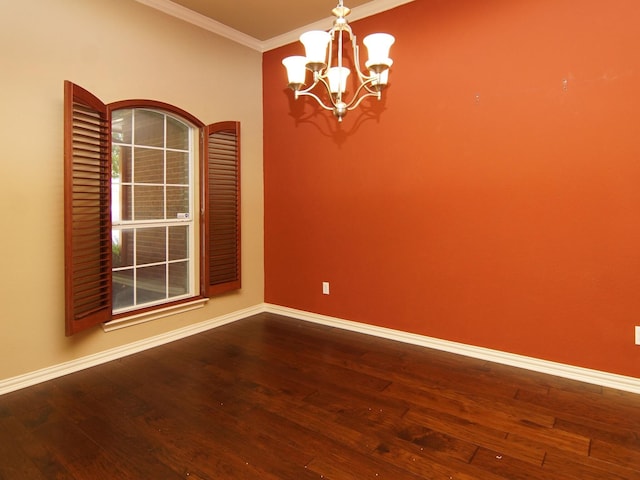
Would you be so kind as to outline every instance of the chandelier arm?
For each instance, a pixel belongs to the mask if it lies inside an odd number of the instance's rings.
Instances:
[[[343,64],[343,30],[339,30],[338,33],[338,41],[337,58],[338,62],[337,66],[342,68]]]
[[[378,92],[374,92],[376,93],[370,92],[372,93],[367,93],[363,95],[358,98],[354,98],[347,108],[348,112],[349,111],[356,109],[365,98],[370,97],[377,97],[379,101],[381,97]],[[354,103],[355,99],[357,102]]]
[[[327,85],[325,81],[323,81],[322,76],[319,72],[314,72],[313,77],[314,75],[314,80],[312,84],[310,86],[303,90],[296,91],[296,99],[298,94],[302,95],[307,93],[314,89],[318,84],[319,83],[323,83],[326,87]]]
[[[359,47],[357,44],[357,40],[355,35],[352,36],[352,47],[354,58],[354,66],[361,83],[363,83],[371,78],[371,76],[367,75],[362,72],[359,54]]]
[[[340,29],[338,39],[338,66],[341,70],[343,66],[343,30]],[[330,92],[330,97],[335,106],[337,102],[342,103],[343,101],[342,97],[343,93],[342,90],[339,88],[335,99],[333,99]]]
[[[352,110],[358,106],[361,103],[362,99],[372,96],[376,96],[379,100],[381,97],[380,92],[371,91],[367,86],[373,82],[373,78],[370,78],[360,84],[360,85],[354,94],[352,99],[347,105],[347,110]],[[363,95],[360,95],[363,89],[366,89],[367,93]]]
[[[376,95],[380,94],[382,90],[381,89],[375,90],[370,87],[376,77],[374,76],[373,76],[365,83],[367,84],[363,84],[363,86],[366,90],[368,92],[372,94]]]
[[[334,107],[325,105],[323,101],[316,95],[307,91],[300,91],[296,92],[296,98],[299,96],[309,96],[315,99],[317,102],[323,109],[333,111]]]
[[[331,93],[331,89],[329,84],[327,80],[325,79],[328,77],[319,74],[316,83],[322,83],[327,91],[328,97],[331,102],[331,103],[334,108],[337,104],[336,99]],[[337,100],[340,101],[342,100],[341,96],[339,93]],[[332,110],[332,107],[327,108]],[[324,102],[321,103],[324,105]]]
[[[330,41],[328,47],[328,57],[326,66],[323,72],[324,73],[328,72],[328,69],[331,68],[331,64],[333,60],[333,50],[335,35],[335,28],[332,28],[329,32],[331,36]]]
[[[343,66],[342,58],[343,42],[342,36],[343,32],[347,33],[353,45],[355,45],[356,38],[350,26],[344,17],[340,17],[342,21],[337,21],[329,31],[331,38],[329,48],[327,65],[326,69],[330,68],[333,60],[334,43],[336,40],[336,34],[338,37],[337,59],[339,68]],[[338,6],[342,8],[342,5]]]

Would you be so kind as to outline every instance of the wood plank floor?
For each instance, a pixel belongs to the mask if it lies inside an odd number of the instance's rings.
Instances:
[[[478,480],[640,479],[640,396],[272,315],[262,314],[192,337],[0,397],[0,479],[238,479],[295,480],[318,479],[349,480],[411,479]]]

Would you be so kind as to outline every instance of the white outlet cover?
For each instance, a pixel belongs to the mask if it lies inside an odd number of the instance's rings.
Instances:
[[[636,326],[635,329],[635,343],[636,345],[640,345],[640,326]]]
[[[330,291],[329,282],[322,282],[322,291],[324,295],[329,295]]]

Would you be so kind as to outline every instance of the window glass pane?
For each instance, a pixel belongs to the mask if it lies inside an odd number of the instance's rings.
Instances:
[[[113,298],[113,309],[115,310],[132,306],[134,302],[133,275],[133,270],[124,270],[120,271],[114,271],[112,274]]]
[[[122,150],[122,146],[114,144],[112,147],[112,156],[111,171],[112,183],[120,182],[120,160],[122,155],[121,150]]]
[[[111,217],[113,223],[120,222],[122,218],[121,217],[121,198],[122,192],[121,186],[117,181],[112,181],[111,196]]]
[[[177,296],[185,294],[189,292],[188,273],[188,262],[169,263],[169,296]]]
[[[188,185],[189,179],[189,169],[188,167],[189,157],[187,152],[181,152],[167,151],[167,183],[171,184]]]
[[[167,186],[167,219],[184,218],[184,214],[189,214],[189,191],[188,187],[179,187]]]
[[[136,265],[142,265],[152,263],[164,262],[166,259],[166,227],[155,227],[153,228],[141,228],[137,230],[136,243]]]
[[[137,269],[137,277],[136,288],[137,304],[141,304],[160,300],[166,298],[166,265],[162,265],[145,267]]]
[[[167,116],[167,139],[166,148],[188,150],[189,148],[189,126],[178,120]]]
[[[131,183],[132,179],[132,151],[131,147],[125,146],[113,146],[114,152],[117,149],[118,154],[117,165],[112,164],[112,175],[117,169],[118,176],[121,182]]]
[[[131,144],[131,140],[132,126],[131,122],[132,116],[132,109],[123,109],[119,110],[112,111],[112,142]]]
[[[163,147],[164,145],[164,115],[159,113],[147,110],[136,110],[135,115],[135,132],[134,141],[135,145]]]
[[[188,255],[188,226],[183,226],[169,227],[169,260],[177,260],[186,259]]]
[[[112,240],[113,268],[133,266],[134,254],[133,256],[134,248],[134,231],[131,229],[122,229],[124,230],[114,229],[112,233]]]
[[[132,196],[133,189],[131,185],[122,185],[120,188],[120,199],[118,203],[116,196],[115,198],[116,191],[112,191],[112,218],[115,220],[119,219],[124,220],[132,220],[132,204],[133,194]],[[119,215],[113,212],[114,209],[119,209]]]
[[[152,186],[136,185],[134,192],[135,195],[134,206],[135,211],[134,216],[135,220],[164,219],[164,213],[163,200],[164,188],[161,186]]]
[[[164,150],[143,148],[135,147],[134,173],[134,179],[135,183],[147,183],[162,184],[164,181]]]

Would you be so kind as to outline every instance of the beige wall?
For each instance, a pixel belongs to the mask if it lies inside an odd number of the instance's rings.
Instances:
[[[0,380],[110,349],[261,303],[263,299],[263,228],[261,54],[130,0],[1,0],[0,29],[0,128],[2,143],[0,190],[2,229],[0,236]],[[242,131],[242,173],[243,291],[211,301],[202,309],[105,334],[99,327],[68,339],[64,335],[63,190],[63,81],[67,79],[91,91],[107,103],[121,99],[148,98],[177,105],[207,123],[224,120],[240,120]]]

